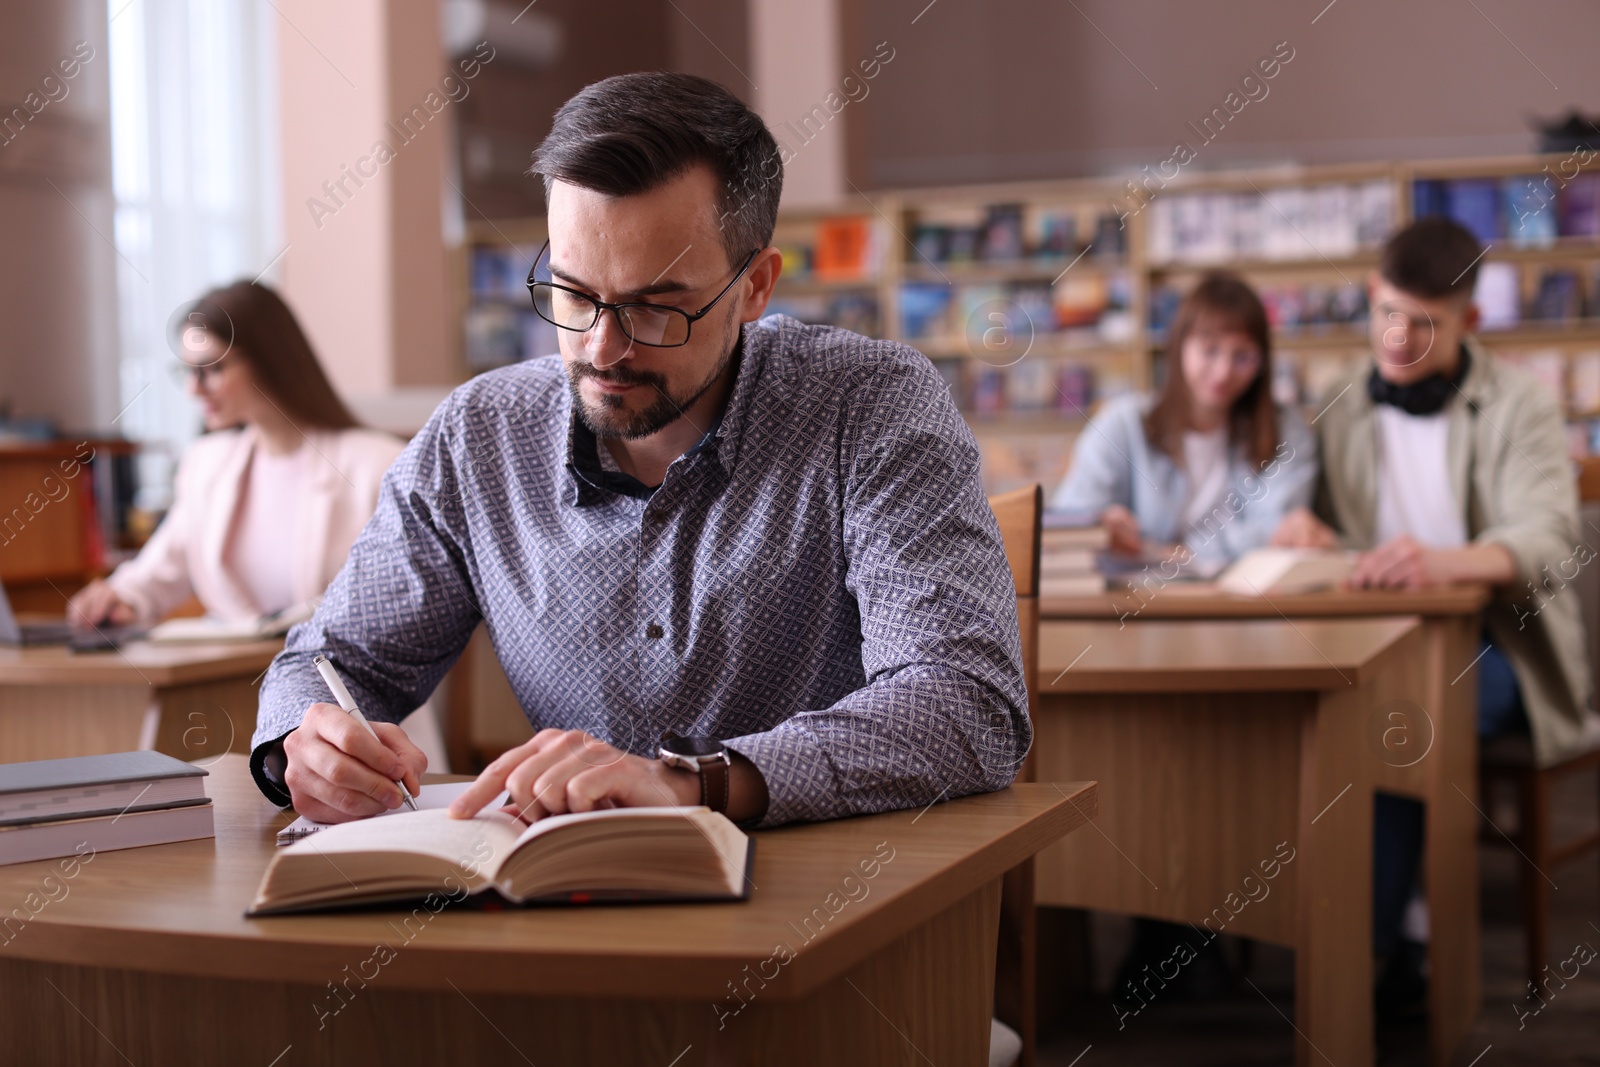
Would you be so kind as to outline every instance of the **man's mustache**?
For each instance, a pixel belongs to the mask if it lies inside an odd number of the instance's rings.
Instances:
[[[664,385],[664,379],[659,375],[621,366],[601,370],[589,364],[574,363],[569,371],[573,382],[586,378],[592,378],[612,385],[651,385],[659,387]]]

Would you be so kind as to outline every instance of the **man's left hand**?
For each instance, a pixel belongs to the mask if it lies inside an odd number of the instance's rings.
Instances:
[[[508,751],[492,762],[447,810],[452,818],[470,818],[504,791],[511,793],[507,810],[529,823],[550,814],[593,811],[600,808],[699,804],[701,788],[698,776],[654,760],[628,754],[582,731],[553,729],[540,730],[530,741]]]

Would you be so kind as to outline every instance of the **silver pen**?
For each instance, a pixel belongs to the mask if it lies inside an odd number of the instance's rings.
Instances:
[[[374,739],[378,737],[371,724],[360,710],[330,660],[320,654],[315,657],[314,662],[340,707],[358,721]],[[405,802],[413,812],[418,810],[415,800],[403,780],[396,782],[402,792]]]

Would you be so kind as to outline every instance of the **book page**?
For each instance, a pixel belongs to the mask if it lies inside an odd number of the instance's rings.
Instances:
[[[442,809],[448,807],[453,800],[473,785],[473,781],[423,784],[415,798],[419,810]],[[284,845],[339,824],[320,823],[301,816],[277,833],[277,844]],[[400,807],[379,813],[368,818],[381,818],[407,813],[411,810],[402,803]],[[503,793],[500,798],[486,806],[484,810],[495,810],[505,802],[506,798]]]
[[[419,854],[478,871],[491,880],[502,861],[515,849],[521,825],[514,817],[490,810],[470,819],[451,819],[443,808],[412,812],[408,811],[329,827],[286,848],[283,858],[308,853],[337,856],[379,852]]]

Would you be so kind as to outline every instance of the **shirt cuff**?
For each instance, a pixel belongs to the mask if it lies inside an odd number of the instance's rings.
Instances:
[[[834,768],[822,748],[806,730],[791,724],[783,724],[770,731],[724,740],[725,746],[750,761],[763,776],[768,795],[768,807],[759,827],[770,827],[792,822],[824,819],[839,815]]]
[[[260,744],[252,751],[250,759],[250,771],[257,786],[266,797],[279,807],[291,806],[292,798],[284,781],[286,762],[283,741],[291,730],[278,737]]]

